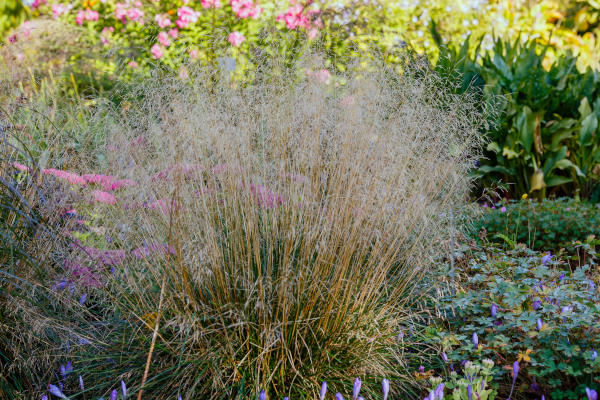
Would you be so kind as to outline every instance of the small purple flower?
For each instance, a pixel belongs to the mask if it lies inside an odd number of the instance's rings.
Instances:
[[[502,213],[505,213],[507,210],[505,206],[503,206],[500,208],[500,212]]]
[[[320,400],[324,400],[326,395],[327,389],[327,383],[324,381],[321,386],[320,393],[320,397],[319,395]]]
[[[79,377],[79,383],[81,391],[84,391],[84,384],[81,374]]]
[[[337,392],[339,393],[336,393],[335,398],[337,400],[343,400],[343,395],[342,397],[341,393]]]
[[[592,350],[591,354],[591,358],[593,362],[598,356],[598,354],[596,350]]]
[[[261,400],[265,400],[267,399],[266,392],[264,390],[260,390],[262,391],[259,393],[258,399]]]
[[[353,385],[353,400],[356,400],[358,397],[362,384],[362,382],[360,378],[356,378]]]
[[[472,336],[472,342],[475,349],[479,348],[478,347],[479,341],[477,334],[474,332]]]
[[[48,400],[48,396],[47,395],[43,395],[41,398],[41,400]]]
[[[449,360],[447,354],[444,352],[442,352],[441,357],[442,359],[446,364]]]
[[[588,388],[586,388],[586,393],[588,400],[596,400],[598,399],[598,395],[596,391],[592,389]]]
[[[123,399],[126,399],[127,391],[126,385],[125,384],[123,380],[121,382],[121,388]]]
[[[289,397],[286,396],[286,398],[285,396],[283,400],[289,400]]]
[[[496,318],[498,310],[498,306],[496,304],[492,304],[491,307],[491,316],[492,318]]]
[[[435,392],[435,396],[438,398],[433,400],[443,400],[444,396],[444,393],[443,393],[445,386],[443,383],[441,383],[436,387]]]
[[[561,313],[564,314],[569,313],[574,309],[570,306],[564,306],[562,307],[561,308]]]
[[[382,386],[383,400],[387,400],[389,394],[390,384],[389,380],[384,378],[382,381]]]
[[[548,262],[553,258],[552,254],[549,252],[547,253],[542,258],[542,265],[544,265]]]
[[[85,305],[84,304],[87,298],[87,294],[85,293],[83,293],[80,298],[79,300],[79,304],[81,305]]]
[[[59,370],[60,374],[62,377],[62,379],[65,379],[67,374],[66,371],[66,370],[65,366],[61,364]]]
[[[397,339],[398,341],[402,341],[404,337],[404,335],[403,331],[400,331],[398,334]]]
[[[115,389],[111,392],[110,399],[111,400],[117,400],[118,394],[117,390]]]
[[[62,399],[68,399],[57,386],[50,384],[48,387],[48,391],[53,395]]]
[[[542,395],[541,400],[545,400],[545,395]]]
[[[420,365],[418,369],[419,373],[424,373],[425,371],[425,367],[422,365]]]
[[[541,331],[541,330],[543,326],[543,322],[541,318],[538,318],[536,322],[537,330],[540,331]]]
[[[467,392],[468,400],[472,400],[473,392],[471,385],[468,385],[467,388]]]
[[[533,302],[532,305],[533,310],[538,310],[541,306],[541,301],[537,300]]]
[[[513,364],[513,383],[517,378],[519,370],[519,362],[517,361],[516,360]]]

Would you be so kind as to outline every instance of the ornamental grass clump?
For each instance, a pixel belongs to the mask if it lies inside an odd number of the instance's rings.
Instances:
[[[70,329],[86,332],[85,343],[70,350],[77,375],[83,375],[88,389],[105,396],[123,379],[136,399],[142,386],[144,398],[250,398],[264,389],[269,398],[317,398],[320,383],[326,378],[331,392],[350,397],[349,377],[360,376],[365,382],[363,396],[374,396],[383,376],[392,380],[392,391],[408,391],[411,379],[397,337],[402,324],[414,316],[418,280],[431,268],[447,236],[449,209],[458,207],[467,199],[470,187],[468,173],[481,143],[477,125],[484,120],[469,97],[452,95],[433,74],[407,70],[401,75],[378,65],[323,82],[309,72],[323,69],[310,63],[289,70],[275,65],[252,76],[252,83],[237,84],[220,75],[190,69],[187,79],[162,75],[142,83],[134,92],[126,93],[119,110],[100,110],[108,151],[105,174],[136,182],[113,193],[114,201],[94,204],[106,250],[123,250],[123,259],[104,270],[102,296],[96,293],[83,304],[94,317],[87,331],[84,321],[70,322]]]

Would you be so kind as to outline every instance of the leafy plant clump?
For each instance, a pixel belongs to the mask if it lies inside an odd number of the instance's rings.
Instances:
[[[466,361],[488,358],[496,362],[493,371],[494,385],[501,395],[508,395],[514,384],[514,393],[557,399],[579,399],[587,388],[598,390],[599,385],[600,361],[598,357],[600,321],[599,293],[597,289],[598,277],[594,266],[586,265],[573,270],[563,261],[554,256],[522,248],[508,251],[492,248],[476,249],[472,258],[462,260],[458,291],[443,298],[440,304],[440,311],[444,317],[429,332],[429,340],[440,348],[443,368],[449,373],[453,369],[463,369]]]
[[[584,242],[589,242],[593,247],[600,236],[600,209],[597,204],[581,202],[571,199],[563,199],[538,201],[530,200],[512,201],[505,203],[500,203],[493,207],[484,207],[481,216],[475,221],[474,228],[483,235],[487,241],[498,243],[522,243],[535,250],[557,253],[564,249],[571,255],[575,255],[580,249],[580,255],[584,255],[580,245]]]

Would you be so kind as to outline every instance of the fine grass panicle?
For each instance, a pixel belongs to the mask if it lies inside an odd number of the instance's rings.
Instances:
[[[346,393],[354,377],[363,377],[366,396],[378,392],[382,376],[392,380],[393,392],[408,394],[414,376],[407,366],[399,330],[417,314],[418,284],[439,254],[448,232],[448,210],[465,203],[471,184],[468,173],[480,148],[479,124],[484,120],[469,95],[455,95],[433,74],[407,68],[401,75],[380,65],[334,77],[317,64],[308,63],[287,69],[272,65],[252,76],[252,83],[238,84],[210,71],[188,68],[186,77],[159,76],[143,82],[112,108],[102,103],[91,125],[104,128],[107,162],[102,173],[129,182],[117,192],[94,191],[87,224],[93,232],[77,238],[118,257],[102,260],[108,268],[93,267],[103,278],[85,282],[90,289],[82,310],[42,321],[64,341],[77,344],[54,354],[64,362],[70,360],[86,383],[85,394],[107,395],[123,378],[132,394],[143,388],[142,398],[222,399],[255,397],[262,388],[273,398],[316,398],[322,380],[327,380],[331,391]],[[91,259],[99,260],[99,251],[87,249]],[[82,161],[80,174],[89,173]]]
[[[139,387],[147,360],[151,359],[144,392],[153,398],[229,398],[256,395],[261,388],[276,397],[314,398],[322,380],[341,392],[354,375],[378,380],[384,376],[396,379],[396,391],[408,390],[411,373],[407,370],[397,340],[400,325],[412,316],[416,284],[440,249],[437,244],[447,235],[447,210],[466,201],[470,184],[467,174],[479,145],[478,124],[482,119],[468,97],[452,95],[434,75],[405,73],[400,75],[379,66],[362,73],[349,73],[341,86],[320,79],[321,70],[309,64],[303,77],[286,70],[255,77],[253,84],[239,86],[198,70],[185,80],[163,77],[145,82],[131,98],[142,98],[106,122],[110,172],[139,183],[121,194],[104,216],[114,238],[113,245],[127,250],[141,245],[144,253],[125,262],[108,287],[118,320],[103,339],[103,354],[81,354],[81,361],[90,365],[89,379],[100,382],[111,368]]]

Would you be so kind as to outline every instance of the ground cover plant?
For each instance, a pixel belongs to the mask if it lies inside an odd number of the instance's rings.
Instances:
[[[84,156],[68,171],[45,165],[39,175],[60,181],[68,191],[80,197],[68,212],[80,225],[68,232],[72,249],[55,265],[45,265],[51,278],[37,283],[54,293],[58,315],[42,312],[36,332],[43,332],[51,359],[17,345],[20,363],[44,361],[45,371],[33,376],[30,393],[43,393],[49,381],[69,394],[108,396],[123,379],[131,393],[141,390],[155,398],[247,398],[263,390],[270,396],[315,397],[321,381],[326,379],[332,391],[348,392],[349,377],[362,377],[366,395],[379,393],[382,377],[392,381],[392,392],[410,394],[415,380],[405,369],[404,348],[397,340],[399,325],[415,315],[415,285],[442,249],[435,244],[447,234],[445,208],[465,201],[471,183],[468,174],[479,146],[478,125],[482,120],[469,97],[456,95],[437,84],[436,75],[398,74],[380,65],[331,79],[344,79],[343,87],[318,78],[322,66],[309,62],[288,71],[284,64],[270,63],[263,77],[241,87],[207,69],[186,78],[163,75],[123,94],[130,106],[114,108],[109,104],[89,118],[89,125],[102,124],[106,138],[106,163],[103,171],[86,170],[97,165]],[[12,168],[14,174],[30,174],[37,169],[21,160]],[[68,381],[54,373],[69,362],[73,371]],[[74,377],[80,374],[85,382],[83,393]]]
[[[597,357],[598,303],[596,264],[592,263],[575,268],[550,253],[535,252],[523,247],[507,251],[490,247],[485,249],[465,250],[457,291],[449,294],[440,304],[444,317],[429,333],[431,342],[439,344],[440,354],[438,368],[453,376],[459,369],[472,376],[487,377],[487,383],[503,397],[513,393],[519,396],[578,399],[588,388],[597,390],[600,383],[597,378],[600,361]],[[489,358],[485,373],[470,362]]]

